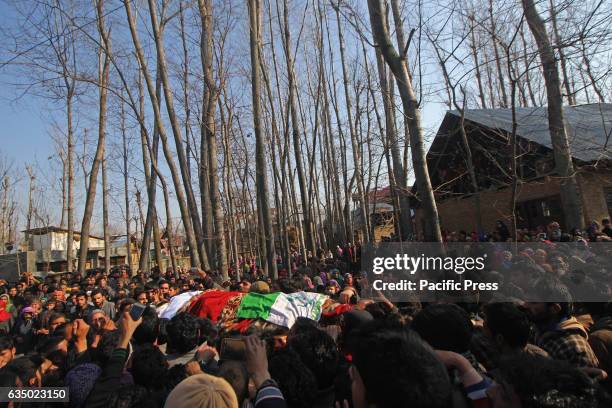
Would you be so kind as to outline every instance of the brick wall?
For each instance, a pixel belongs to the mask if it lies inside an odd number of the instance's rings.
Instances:
[[[585,222],[589,223],[594,220],[600,222],[605,218],[610,218],[610,213],[606,201],[604,189],[612,187],[612,172],[607,172],[601,171],[599,172],[586,172],[580,174],[579,180],[582,196],[583,207],[585,214]]]
[[[607,206],[604,193],[604,187],[612,187],[612,171],[602,171],[596,172],[591,171],[580,173],[578,178],[583,200],[583,206],[585,213],[585,223],[610,217]],[[438,211],[443,229],[453,231],[464,230],[469,232],[476,230],[476,205],[474,195],[469,195],[445,200],[438,203]],[[501,190],[483,191],[480,194],[482,223],[485,231],[493,231],[496,220],[504,220],[508,225],[511,217],[511,188],[506,188]],[[517,202],[532,200],[560,194],[559,180],[551,176],[540,180],[525,184],[519,184],[517,192]],[[423,228],[423,213],[421,209],[416,210],[416,228],[420,233]]]

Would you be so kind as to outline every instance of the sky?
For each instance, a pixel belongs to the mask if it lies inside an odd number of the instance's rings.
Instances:
[[[25,165],[31,165],[36,168],[38,163],[44,172],[48,167],[48,157],[53,151],[52,142],[48,131],[50,120],[53,114],[44,100],[28,94],[21,95],[10,85],[21,80],[9,69],[5,69],[1,64],[6,61],[6,54],[0,51],[0,157],[13,165],[17,177],[26,177]],[[14,12],[8,0],[0,0],[0,27],[11,27],[14,20]],[[10,47],[11,41],[2,37],[4,32],[0,31],[0,37],[3,41],[4,47]],[[25,192],[19,190],[20,195]]]
[[[34,161],[46,160],[53,150],[52,143],[48,133],[49,114],[48,108],[41,104],[39,98],[27,96],[20,101],[12,101],[4,95],[0,101],[0,149],[4,155],[13,159],[18,166]]]

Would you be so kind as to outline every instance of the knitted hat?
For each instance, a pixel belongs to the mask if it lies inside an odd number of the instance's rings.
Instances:
[[[200,374],[191,376],[184,380],[175,387],[166,399],[165,408],[179,408],[183,407],[198,408],[238,408],[238,403],[236,395],[232,387],[226,380],[206,374]]]
[[[68,372],[65,378],[65,384],[69,387],[70,403],[70,407],[80,408],[81,407],[85,407],[86,401],[98,378],[101,374],[102,370],[98,365],[91,363],[86,363],[84,364],[78,365]]]
[[[255,281],[251,286],[249,291],[257,293],[264,294],[270,293],[270,289],[269,284],[263,281]]]

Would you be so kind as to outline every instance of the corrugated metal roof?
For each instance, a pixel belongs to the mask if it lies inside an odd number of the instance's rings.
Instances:
[[[44,235],[52,232],[61,233],[67,233],[68,229],[60,227],[54,226],[45,226],[41,227],[23,230],[20,232],[26,233],[30,235]],[[89,237],[95,239],[102,240],[105,238],[89,233]],[[80,237],[80,231],[74,229],[73,233],[75,237]]]
[[[612,159],[612,141],[608,142],[612,135],[612,104],[602,103],[604,104],[588,104],[564,107],[564,114],[572,156],[576,159],[586,162],[591,162],[602,159],[607,160]],[[517,108],[517,134],[522,137],[544,146],[552,149],[551,139],[548,127],[547,107],[528,107],[526,108]],[[493,129],[499,129],[511,134],[512,128],[512,109],[471,109],[465,111],[465,119]],[[458,117],[461,115],[458,111],[449,111],[448,113]]]

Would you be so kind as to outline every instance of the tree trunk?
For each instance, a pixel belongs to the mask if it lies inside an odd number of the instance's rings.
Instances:
[[[478,54],[478,47],[476,43],[475,27],[474,20],[474,16],[470,15],[468,18],[470,22],[470,47],[472,55],[474,62],[475,74],[477,82],[478,88],[479,97],[482,109],[486,109],[486,105],[484,89],[483,87],[480,68],[481,70]]]
[[[358,145],[356,132],[354,128],[350,95],[349,92],[349,82],[345,56],[345,47],[340,19],[339,4],[333,4],[336,13],[339,41],[341,62],[344,88],[347,117],[349,125],[349,130],[351,141],[356,180],[359,199],[360,208],[364,222],[363,230],[364,234],[364,239],[366,243],[370,241],[369,216],[369,212],[366,203],[366,198],[364,188],[364,184],[360,151]]]
[[[108,188],[106,166],[106,153],[104,158],[103,156],[101,165],[102,169],[102,195],[103,209],[102,213],[103,217],[104,250],[104,267],[105,273],[110,274],[110,256],[111,242],[109,229],[108,212],[109,205],[108,204]]]
[[[278,194],[275,194],[276,205],[278,210],[276,211],[277,219],[277,224],[282,231],[280,235],[282,235],[282,257],[285,262],[290,258],[290,248],[288,236],[289,216],[286,203],[288,198],[288,194],[286,190],[286,182],[285,161],[288,148],[283,150],[280,138],[276,112],[274,105],[274,101],[269,76],[265,65],[263,59],[260,54],[260,65],[270,111],[272,137],[271,144],[271,159],[275,183],[275,191],[279,190]],[[278,155],[276,151],[277,145],[280,150],[280,169],[278,166]]]
[[[146,147],[146,137],[145,128],[141,127],[140,134],[143,165],[147,190],[147,197],[148,201],[147,208],[147,212],[144,225],[142,239],[142,249],[139,260],[139,270],[150,270],[150,257],[151,233],[156,234],[154,230],[154,225],[157,224],[157,218],[155,201],[156,199],[156,182],[155,173],[150,163],[149,157],[149,153]],[[142,80],[142,73],[139,72],[138,82],[139,98],[139,116],[144,123],[145,112],[144,95]],[[151,160],[157,160],[158,141],[159,137],[156,122],[154,126],[153,154],[157,157]],[[159,235],[156,236],[155,247],[156,261],[159,267],[161,258],[161,247],[158,254]],[[161,91],[161,83],[158,75],[156,86],[156,92],[159,99]]]
[[[223,104],[219,101],[219,109],[223,126],[222,130],[222,140],[224,161],[223,172],[223,190],[227,198],[228,216],[228,224],[230,239],[230,250],[232,254],[233,267],[236,274],[235,278],[240,280],[240,266],[237,242],[237,234],[235,212],[235,207],[234,194],[230,180],[233,174],[232,157],[230,149],[230,137],[233,119],[233,114],[231,109],[227,106],[227,118],[225,116]],[[230,257],[228,255],[228,265]]]
[[[189,101],[189,57],[185,32],[184,6],[184,2],[181,0],[179,2],[179,25],[183,57],[182,85],[183,89],[183,104],[185,115],[184,123],[185,133],[185,143],[186,155],[187,171],[191,180],[191,143],[190,130],[191,126],[190,121],[191,113]]]
[[[561,37],[559,31],[557,21],[557,13],[555,7],[554,0],[549,0],[551,21],[553,30],[555,45],[558,50],[559,56],[559,61],[561,66],[561,70],[563,81],[562,85],[565,90],[567,99],[569,105],[573,105],[576,103],[574,94],[571,89],[568,73],[567,63]]]
[[[66,251],[67,271],[72,273],[73,269],[74,223],[74,155],[72,113],[74,89],[72,85],[68,92],[66,99],[67,121],[67,131],[68,135],[67,148],[68,176],[68,184],[67,225],[67,236]]]
[[[27,245],[29,241],[29,231],[31,228],[31,223],[33,212],[33,197],[35,176],[33,172],[32,167],[28,165],[26,166],[26,170],[28,174],[29,179],[28,198],[28,206],[26,222],[26,232],[24,236],[25,241]],[[4,241],[0,241],[0,245],[4,245],[5,243]]]
[[[167,163],[171,173],[181,214],[187,240],[190,250],[190,258],[192,265],[200,265],[199,248],[195,235],[191,217],[186,202],[185,195],[174,160],[173,155],[169,147],[166,133],[161,116],[159,100],[156,96],[152,80],[147,68],[143,52],[137,32],[134,18],[132,13],[130,0],[125,0],[124,5],[126,10],[128,22],[137,57],[146,82],[149,95],[156,120],[159,125],[159,133]],[[156,30],[157,34],[157,40],[160,41],[159,30]]]
[[[339,103],[335,81],[334,58],[329,25],[326,19],[325,20],[327,44],[329,52],[330,70],[330,74],[331,80],[326,81],[329,87],[330,100],[332,104],[337,124],[337,133],[339,137],[339,159],[341,168],[343,193],[343,202],[339,204],[344,222],[344,244],[353,239],[353,225],[350,208],[350,198],[354,177],[349,181],[348,177],[347,160],[346,158],[347,152],[344,133],[341,123],[341,119],[339,109]],[[334,164],[338,161],[336,153],[333,137],[331,141],[332,154],[334,158],[333,162]],[[334,135],[331,129],[331,115],[327,119],[330,127],[330,135]]]
[[[301,206],[303,217],[303,226],[305,234],[305,241],[306,246],[303,259],[307,259],[306,254],[308,250],[315,251],[316,247],[314,239],[313,225],[310,213],[310,199],[302,160],[301,141],[298,118],[296,95],[297,89],[292,51],[288,13],[289,6],[287,0],[283,4],[283,22],[284,40],[283,45],[285,52],[287,68],[288,84],[288,95],[292,128],[293,146],[296,167],[300,192]]]
[[[261,115],[260,96],[261,92],[259,63],[260,43],[261,39],[260,35],[261,19],[260,0],[248,0],[249,11],[250,45],[251,69],[252,95],[253,115],[253,128],[255,136],[256,148],[256,173],[257,201],[263,224],[263,231],[265,239],[265,253],[268,276],[271,276],[274,280],[278,278],[275,253],[274,236],[270,214],[266,163],[265,144],[265,139],[262,133],[261,122]]]
[[[131,252],[131,222],[129,196],[128,175],[129,177],[128,168],[128,155],[125,124],[125,115],[123,101],[121,107],[120,127],[122,139],[123,172],[124,184],[124,189],[126,232],[126,249],[127,253],[126,258],[128,269],[134,273]]]
[[[385,133],[393,162],[393,182],[391,188],[395,193],[399,200],[399,218],[398,223],[401,234],[397,234],[402,241],[411,237],[413,233],[412,228],[411,210],[410,205],[408,191],[404,169],[398,141],[393,101],[392,99],[393,95],[390,83],[387,79],[387,71],[382,54],[376,49],[376,57],[381,91],[385,116]]]
[[[385,123],[384,125],[376,103],[376,98],[369,69],[365,69],[368,80],[368,87],[370,92],[377,123],[379,136],[383,146],[383,152],[379,161],[377,172],[375,178],[375,186],[374,191],[376,192],[378,189],[382,159],[384,158],[388,169],[389,185],[391,192],[393,211],[393,222],[394,232],[396,236],[401,237],[407,235],[402,229],[401,222],[401,208],[397,186],[398,185],[395,174],[396,170],[391,162],[390,153],[390,139],[386,132],[392,132],[397,137],[397,129],[395,119],[395,111],[391,101],[392,90],[392,76],[388,78],[387,68],[383,58],[379,51],[376,51],[377,66],[379,77],[381,96],[383,100],[383,108],[385,112]],[[362,39],[362,47],[364,59],[368,58],[364,42]],[[378,202],[377,194],[375,193],[374,200],[374,207]],[[374,236],[375,229],[373,225],[371,235]],[[403,169],[403,163],[400,156],[400,161]]]
[[[214,223],[210,181],[211,181],[210,162],[208,159],[210,157],[209,146],[209,140],[207,126],[207,121],[208,101],[206,84],[204,84],[204,91],[202,99],[202,115],[200,127],[200,161],[198,170],[200,193],[200,199],[202,215],[202,225],[204,236],[208,239],[212,238],[214,234]],[[213,255],[208,245],[206,249],[208,254]],[[200,43],[203,43],[203,38]]]
[[[517,76],[513,72],[510,58],[509,57],[509,45],[506,49],[507,53],[507,68],[511,89],[511,100],[510,98],[512,117],[512,130],[509,139],[509,143],[511,182],[511,199],[510,203],[511,215],[511,238],[515,245],[518,240],[518,236],[516,214],[516,204],[518,193],[518,189],[519,177],[517,169],[517,131],[518,125],[517,121],[516,104]]]
[[[497,70],[500,92],[501,90],[501,106],[504,108],[508,107],[508,101],[504,77],[503,72],[501,65],[501,59],[498,48],[497,43],[498,45],[497,31],[494,13],[493,8],[493,0],[489,0],[489,8],[488,8],[491,25],[491,41],[494,53]]]
[[[524,67],[525,79],[526,84],[532,106],[537,106],[537,104],[531,82],[530,71],[530,63],[527,52],[527,44],[523,30],[523,26],[521,26],[519,30],[519,35],[521,39],[522,49],[523,53],[522,54]]]
[[[420,121],[420,113],[406,64],[402,60],[392,44],[383,18],[384,14],[382,0],[368,0],[368,6],[374,39],[380,48],[381,52],[396,78],[402,101],[405,118],[408,122],[410,133],[411,150],[415,175],[418,191],[425,216],[425,239],[431,241],[442,242],[442,238],[437,208],[429,175]]]
[[[333,201],[335,209],[339,222],[340,236],[339,234],[340,243],[344,243],[348,241],[349,237],[347,224],[348,220],[345,219],[343,215],[340,180],[339,178],[340,170],[338,166],[337,156],[333,134],[331,114],[327,89],[329,82],[325,75],[322,80],[323,84],[323,106],[325,121],[325,126],[326,130],[324,133],[328,154],[327,160],[330,165]],[[323,43],[321,40],[321,65],[324,58],[323,51]],[[323,35],[321,27],[321,37]]]
[[[154,0],[148,0],[150,19],[154,37],[158,61],[158,67],[160,72],[164,94],[164,98],[171,128],[175,143],[175,148],[178,160],[184,188],[188,210],[188,214],[191,219],[191,228],[194,232],[194,236],[196,243],[195,248],[190,245],[190,253],[197,252],[199,256],[191,261],[197,261],[197,265],[205,269],[209,269],[208,257],[205,248],[201,222],[194,195],[183,146],[183,139],[174,106],[174,98],[169,80],[165,52],[165,48],[163,43],[157,18],[157,8]]]
[[[60,222],[60,228],[66,228],[66,218],[65,220],[67,209],[67,166],[66,159],[60,150],[59,154],[62,165],[62,177],[61,181],[62,201],[62,210]]]
[[[376,60],[378,67],[381,84],[381,88],[386,94],[387,101],[385,103],[389,106],[385,110],[385,128],[388,129],[392,124],[391,134],[387,133],[387,137],[391,136],[389,139],[389,145],[391,149],[391,156],[393,159],[393,167],[395,182],[395,193],[399,199],[400,209],[400,218],[398,223],[400,227],[400,234],[397,234],[401,240],[409,238],[413,235],[412,226],[412,211],[410,208],[410,200],[408,188],[408,175],[403,163],[400,153],[399,145],[395,123],[395,112],[393,109],[393,81],[387,81],[387,71],[379,50],[376,50],[377,57]],[[403,25],[397,0],[391,0],[391,8],[393,12],[393,20],[395,24],[395,31],[397,39],[397,45],[408,51],[406,42],[404,35]],[[409,79],[412,81],[410,74],[410,70],[408,70]],[[402,55],[406,64],[406,55]]]
[[[137,240],[138,237],[142,237],[142,233],[144,229],[144,225],[145,219],[142,204],[142,195],[140,190],[138,186],[135,181],[135,185],[134,185],[136,193],[135,194],[136,203],[138,211],[138,221],[135,222],[136,226],[134,235]],[[135,247],[138,259],[140,259],[142,252],[142,247],[139,248],[138,242],[136,241]],[[139,225],[140,227],[140,235],[139,232]],[[142,271],[147,271],[143,269]]]
[[[99,112],[98,141],[95,155],[91,169],[81,229],[78,265],[78,271],[81,275],[85,276],[91,219],[93,212],[97,187],[97,179],[100,163],[104,158],[106,127],[107,87],[109,74],[110,60],[107,50],[103,52],[100,48],[98,57],[99,81]],[[108,37],[104,21],[103,4],[103,0],[96,1],[98,30],[101,37]]]
[[[202,112],[208,148],[208,157],[200,157],[201,161],[208,160],[208,167],[210,179],[210,196],[215,228],[216,266],[224,280],[228,279],[227,249],[225,239],[224,219],[219,188],[218,170],[217,145],[215,129],[215,114],[219,92],[214,81],[212,70],[213,56],[213,35],[212,0],[198,0],[202,30],[202,35],[200,45],[202,67],[205,85],[203,99],[206,103],[206,109]]]
[[[533,0],[522,0],[526,20],[536,41],[542,65],[548,104],[548,119],[555,164],[555,171],[561,179],[561,198],[567,230],[574,228],[584,228],[584,218],[580,193],[573,165],[568,138],[564,124],[564,117],[562,105],[561,83],[553,49],[549,40],[545,25],[537,11]]]
[[[151,165],[149,165],[149,152],[146,150],[143,138],[146,137],[146,132],[141,127],[141,141],[143,148],[143,163],[145,167],[145,172],[150,174],[147,186],[148,207],[143,235],[143,241],[142,246],[148,250],[141,252],[141,258],[139,264],[139,270],[150,270],[149,252],[151,239],[153,240],[154,247],[155,259],[157,266],[161,268],[162,254],[158,217],[156,203],[157,192],[156,173],[153,167],[152,162],[157,160],[158,156],[159,138],[159,130],[156,121],[154,125],[153,135]],[[159,99],[161,92],[161,83],[158,79],[156,86],[156,92]],[[144,121],[144,93],[141,92],[142,98],[141,111],[141,116]]]

